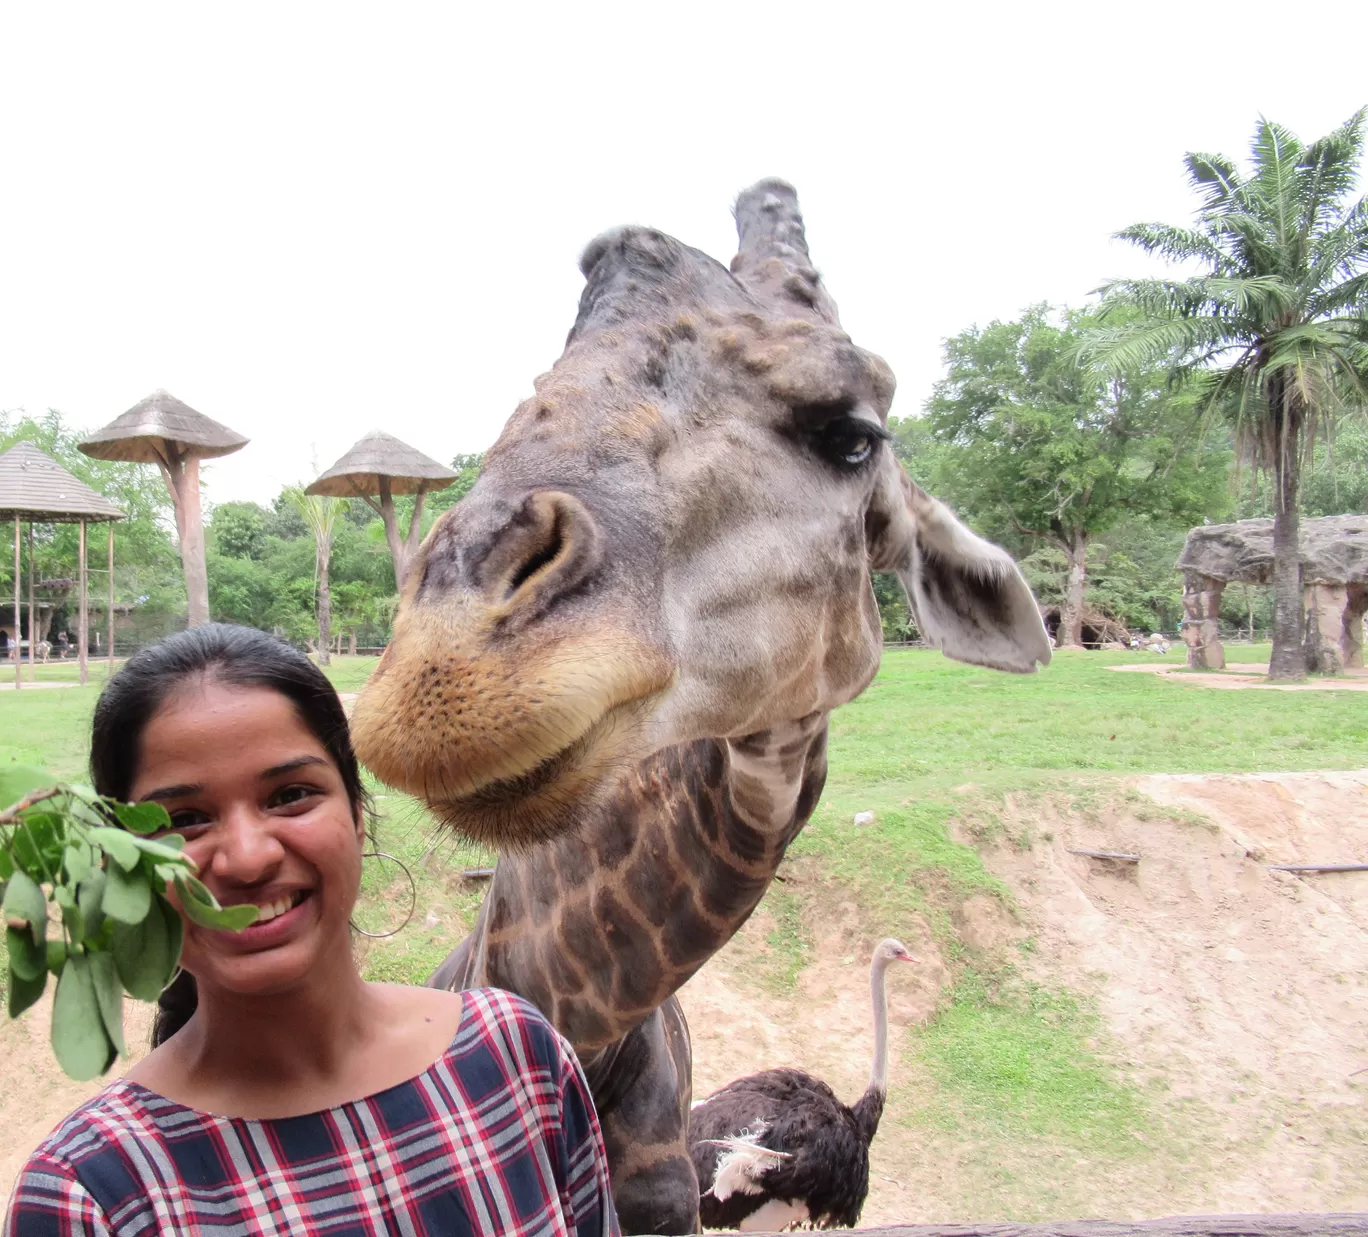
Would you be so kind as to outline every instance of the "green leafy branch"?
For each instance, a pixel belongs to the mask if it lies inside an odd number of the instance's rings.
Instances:
[[[11,769],[0,774],[0,803],[11,803],[0,812],[0,882],[8,959],[8,1014],[16,1019],[42,996],[50,974],[57,982],[51,1021],[51,1045],[60,1066],[72,1079],[87,1080],[107,1072],[117,1055],[126,1055],[122,1021],[122,995],[154,1002],[176,973],[183,942],[182,915],[206,928],[239,931],[258,919],[257,906],[222,907],[201,880],[164,808],[154,803],[127,804],[104,798],[85,785],[57,784],[37,769]],[[180,912],[167,897],[174,888]]]

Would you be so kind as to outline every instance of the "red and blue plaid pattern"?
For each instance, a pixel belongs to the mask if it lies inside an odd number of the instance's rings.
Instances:
[[[573,1234],[577,1237],[617,1237],[601,1130],[573,1051],[529,1003],[504,991],[489,989],[464,992],[467,1012],[447,1053],[420,1076],[378,1094],[323,1112],[273,1121],[223,1118],[188,1109],[129,1082],[117,1082],[73,1113],[31,1157],[15,1188],[6,1227],[8,1237],[129,1237],[165,1233],[231,1237],[264,1234],[298,1237],[339,1237]]]

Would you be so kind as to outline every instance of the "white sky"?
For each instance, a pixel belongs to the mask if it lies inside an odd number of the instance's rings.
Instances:
[[[1285,3],[997,4],[754,3],[608,4],[569,5],[112,4],[6,4],[0,23],[0,408],[60,408],[75,425],[97,428],[159,386],[253,439],[247,449],[207,469],[208,497],[269,499],[282,484],[308,478],[377,426],[440,458],[485,448],[536,376],[558,357],[579,296],[578,251],[595,233],[624,222],[650,223],[727,262],[734,246],[729,206],[737,190],[767,174],[797,184],[813,251],[855,340],[889,359],[900,381],[895,413],[916,412],[939,374],[940,340],[974,322],[1012,314],[1037,299],[1079,304],[1104,278],[1144,270],[1140,256],[1108,236],[1134,220],[1187,221],[1192,208],[1179,161],[1190,148],[1243,156],[1260,111],[1313,139],[1368,102],[1368,4],[1326,1],[1292,14]]]

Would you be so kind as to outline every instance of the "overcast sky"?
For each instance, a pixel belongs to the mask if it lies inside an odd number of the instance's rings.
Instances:
[[[384,428],[439,459],[489,446],[510,411],[558,356],[581,289],[576,257],[592,235],[623,222],[649,223],[728,262],[735,245],[729,206],[739,188],[770,174],[797,184],[812,248],[853,339],[889,359],[900,381],[895,414],[917,412],[939,375],[942,338],[1040,300],[1080,305],[1103,279],[1147,268],[1110,234],[1135,220],[1187,221],[1192,208],[1180,161],[1193,148],[1243,156],[1261,111],[1313,139],[1368,102],[1368,3],[1215,3],[1067,4],[763,3],[605,4],[572,5],[6,4],[0,19],[0,409],[61,409],[74,424],[95,429],[159,386],[251,438],[249,447],[207,470],[208,498],[269,500],[282,484],[312,478],[370,428]]]

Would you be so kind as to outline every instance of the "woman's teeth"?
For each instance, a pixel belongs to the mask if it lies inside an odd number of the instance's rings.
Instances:
[[[288,895],[276,901],[259,907],[259,915],[254,924],[259,925],[269,921],[285,913],[303,899],[303,893],[295,895]]]

